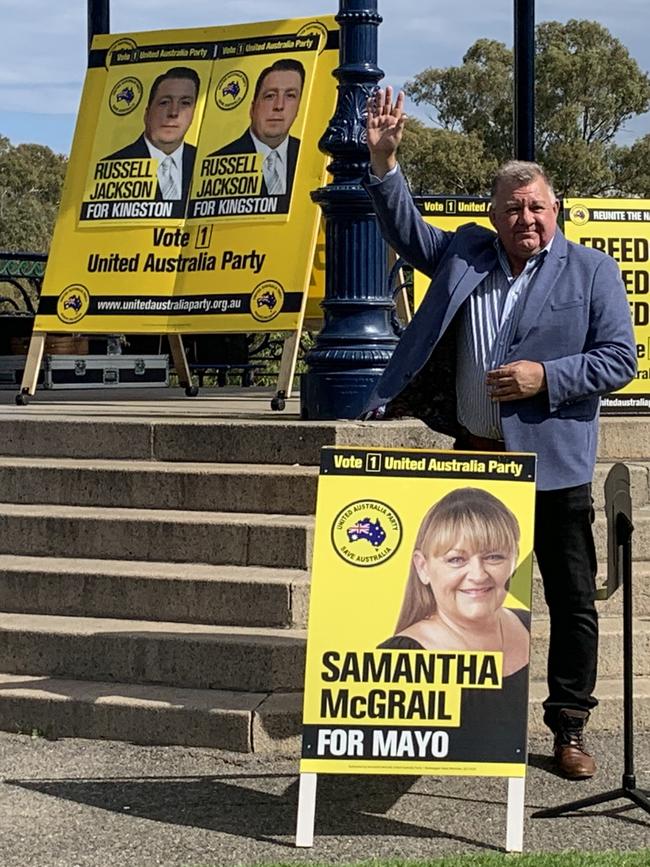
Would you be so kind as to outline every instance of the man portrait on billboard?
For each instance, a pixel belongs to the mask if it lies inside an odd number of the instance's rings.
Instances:
[[[263,179],[260,195],[290,195],[296,168],[300,143],[299,139],[288,134],[298,113],[305,79],[305,70],[301,61],[283,57],[261,71],[257,79],[250,109],[250,126],[239,138],[213,152],[209,156],[249,153],[260,153],[263,157]]]
[[[193,120],[200,84],[198,73],[191,68],[178,66],[169,69],[157,77],[152,84],[144,114],[144,130],[137,139],[119,150],[103,158],[105,160],[120,160],[153,158],[158,160],[156,199],[186,202],[196,155],[196,147],[183,140]]]

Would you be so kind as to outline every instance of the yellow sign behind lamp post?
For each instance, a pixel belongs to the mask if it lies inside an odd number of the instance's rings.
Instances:
[[[565,233],[569,240],[603,251],[618,261],[629,302],[636,341],[638,370],[635,379],[619,390],[602,398],[603,414],[646,414],[650,412],[650,199],[567,198],[563,202]]]
[[[92,56],[102,61],[88,70],[59,214],[48,261],[35,332],[133,333],[203,333],[295,330],[301,326],[320,215],[309,194],[324,182],[325,159],[316,146],[334,108],[335,83],[331,73],[338,59],[338,30],[333,18],[325,17],[226,27],[96,36]],[[279,162],[269,169],[265,157],[282,140],[277,150]]]
[[[492,229],[488,216],[489,199],[481,197],[420,196],[415,198],[416,204],[425,221],[445,231],[454,231],[464,224],[473,223]],[[414,308],[417,309],[430,283],[430,278],[418,271],[414,271]]]

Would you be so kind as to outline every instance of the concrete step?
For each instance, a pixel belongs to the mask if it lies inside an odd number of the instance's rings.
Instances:
[[[630,462],[628,461],[646,460],[650,454],[650,428],[647,417],[622,417],[600,416],[598,457],[604,460]]]
[[[623,639],[621,618],[611,617],[599,617],[599,641],[598,668],[599,676],[603,678],[616,678],[623,675]],[[540,618],[533,618],[531,634],[531,679],[536,680],[545,680],[548,648],[548,620]],[[634,675],[650,676],[650,617],[636,617],[634,621]]]
[[[276,693],[268,697],[255,716],[253,723],[253,739],[256,745],[255,749],[267,755],[300,755],[300,739],[302,716],[302,693]],[[620,732],[622,728],[623,700],[623,678],[608,678],[600,676],[597,685],[598,706],[591,716],[588,726],[588,732]],[[542,680],[533,680],[530,685],[529,716],[529,733],[534,735],[549,734],[549,750],[551,747],[551,736],[543,722],[543,712],[542,703],[547,694],[546,682]],[[635,715],[635,725],[638,732],[650,732],[650,676],[634,677]]]
[[[46,503],[114,507],[258,512],[262,513],[311,514],[315,511],[318,470],[315,466],[197,462],[193,464],[135,459],[128,460],[16,457],[0,457],[0,488],[4,501],[16,503]],[[629,464],[632,500],[634,509],[649,505],[650,462]],[[602,509],[604,502],[604,481],[613,464],[603,463],[596,467],[593,490],[596,509]]]
[[[309,574],[304,570],[198,564],[21,556],[0,554],[0,611],[31,614],[139,619],[229,625],[281,627],[304,627],[306,623],[309,591]]]
[[[304,674],[305,632],[301,630],[214,626],[182,623],[67,617],[3,613],[0,617],[0,671],[15,674],[30,674],[86,680],[168,685],[204,689],[267,692],[302,688]]]
[[[634,509],[647,505],[650,501],[650,457],[643,461],[627,462],[630,475],[632,505]],[[600,509],[604,508],[604,486],[606,478],[614,463],[609,461],[599,461],[595,470],[592,489],[595,509]]]
[[[305,630],[279,629],[63,616],[7,613],[0,615],[0,672],[42,674],[83,679],[165,684],[201,688],[249,690],[254,691],[300,690],[304,676]],[[599,672],[603,678],[622,676],[622,636],[620,618],[600,618]],[[546,670],[548,621],[533,620],[531,650],[531,678],[544,680]],[[650,618],[636,618],[634,675],[650,675]]]
[[[49,737],[106,738],[144,744],[178,744],[255,753],[261,756],[300,756],[303,692],[247,693],[109,682],[97,682],[24,675],[0,674],[0,730],[25,733],[37,732]],[[599,707],[591,714],[587,732],[619,732],[622,726],[623,680],[600,678],[598,684]],[[637,677],[634,681],[636,732],[650,732],[650,677]],[[543,725],[541,704],[546,695],[546,685],[540,681],[533,681],[530,688],[529,733],[537,735],[549,732]]]
[[[37,732],[47,737],[70,737],[116,739],[141,744],[178,744],[247,752],[254,752],[252,737],[253,719],[265,702],[266,694],[134,684],[83,681],[24,675],[0,674],[0,729],[27,734]]]
[[[650,617],[650,562],[644,561],[636,561],[633,566],[633,585],[632,589],[633,603],[633,609],[636,616]],[[620,587],[610,599],[596,602],[600,617],[622,617],[623,607],[623,591]],[[535,617],[547,617],[547,609],[544,599],[542,580],[536,567],[533,573],[533,612]],[[600,569],[597,578],[597,587],[604,586],[606,564],[604,560],[600,564]]]
[[[254,512],[268,514],[314,514],[318,471],[316,467],[208,463],[184,464],[137,460],[125,461],[90,459],[0,457],[0,488],[4,502],[29,504],[62,504],[126,508],[163,509],[231,512]]]
[[[376,422],[347,421],[309,422],[283,415],[262,415],[258,418],[192,418],[192,405],[188,403],[180,417],[172,420],[147,416],[144,409],[141,417],[121,416],[116,410],[107,417],[98,415],[94,405],[91,419],[67,414],[63,406],[54,418],[35,407],[26,409],[0,407],[0,453],[6,456],[25,456],[203,462],[257,463],[319,465],[321,447],[325,445],[345,445],[420,448],[449,448],[452,440],[430,430],[422,422],[415,420]]]
[[[635,561],[650,561],[650,506],[634,509],[633,516],[634,532],[632,538],[632,556]],[[596,545],[596,551],[599,562],[604,566],[607,561],[607,537],[606,520],[603,514],[597,514],[594,526],[594,534]]]
[[[192,562],[237,565],[256,565],[305,569],[311,561],[313,520],[311,516],[264,515],[247,513],[130,509],[0,503],[0,552],[20,555],[64,557],[79,554],[87,558]]]
[[[0,553],[0,611],[71,616],[127,618],[227,625],[286,627],[304,628],[307,622],[310,576],[306,570],[239,566],[117,560],[22,556]],[[650,562],[634,563],[633,592],[634,613],[639,617],[650,617]],[[540,576],[535,569],[533,584],[533,612],[535,621],[548,619]],[[624,593],[620,590],[610,600],[598,602],[599,616],[621,619]]]
[[[598,706],[591,714],[588,724],[587,732],[621,732],[623,728],[623,678],[599,675],[595,693],[599,702]],[[636,676],[633,681],[635,730],[639,732],[650,732],[650,676]],[[542,703],[548,694],[545,680],[533,680],[530,685],[529,720],[529,732],[533,734],[548,733],[543,721],[543,712]]]
[[[264,463],[294,464],[318,464],[322,445],[337,445],[418,448],[449,448],[452,440],[430,430],[420,421],[413,419],[373,422],[347,421],[304,421],[288,414],[259,413],[259,417],[225,417],[202,412],[201,405],[186,402],[180,410],[155,417],[150,406],[121,410],[115,406],[92,403],[75,412],[63,403],[46,407],[35,404],[27,408],[0,406],[0,453],[5,455],[54,457],[255,463],[262,459]],[[603,461],[645,461],[650,454],[650,429],[645,418],[622,418],[601,416],[599,442],[599,459]],[[88,418],[88,406],[92,407],[92,416]]]

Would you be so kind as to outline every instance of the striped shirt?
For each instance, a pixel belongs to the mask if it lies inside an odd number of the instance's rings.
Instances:
[[[463,305],[458,325],[456,387],[457,393],[457,421],[472,434],[495,439],[503,439],[499,402],[491,400],[486,387],[486,374],[503,364],[513,339],[527,293],[535,279],[552,244],[552,239],[544,249],[527,261],[524,269],[517,277],[513,276],[505,251],[498,239],[494,242],[499,262],[481,282]]]

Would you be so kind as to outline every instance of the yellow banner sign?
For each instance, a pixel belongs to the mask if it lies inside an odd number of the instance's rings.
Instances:
[[[567,239],[607,253],[618,262],[629,302],[636,340],[638,370],[635,378],[625,387],[601,399],[604,414],[644,414],[650,412],[650,199],[571,199],[563,200],[565,232]]]
[[[345,448],[325,448],[321,456],[312,575],[306,667],[301,772],[521,776],[525,775],[533,533],[535,459],[532,455]]]
[[[51,247],[35,329],[49,332],[196,333],[294,330],[300,321],[310,280],[320,214],[309,193],[325,181],[325,158],[316,145],[335,108],[335,81],[331,74],[338,61],[338,30],[332,17],[188,30],[99,36],[93,44],[58,221]]]
[[[464,224],[473,222],[491,229],[491,224],[488,216],[489,198],[473,197],[415,196],[415,203],[426,222],[444,231],[454,231]],[[414,270],[414,309],[419,306],[430,284],[430,277]]]

